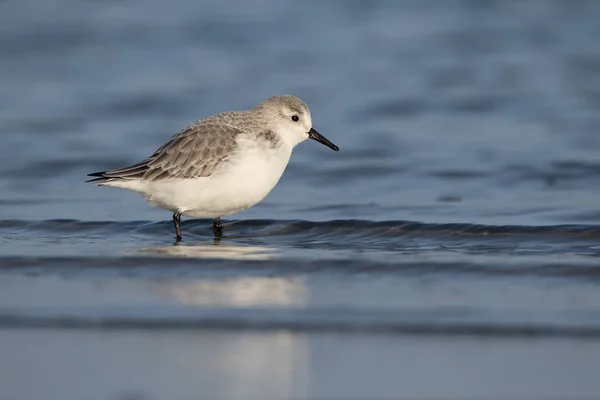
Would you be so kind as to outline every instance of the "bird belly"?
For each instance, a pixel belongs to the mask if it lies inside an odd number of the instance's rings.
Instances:
[[[229,215],[248,209],[264,199],[277,183],[283,173],[291,155],[291,151],[274,151],[265,153],[264,149],[256,149],[256,151],[246,151],[242,154],[237,154],[219,170],[209,177],[187,179],[167,180],[152,182],[146,198],[150,204],[173,211],[179,211],[185,216],[200,218],[214,218]]]

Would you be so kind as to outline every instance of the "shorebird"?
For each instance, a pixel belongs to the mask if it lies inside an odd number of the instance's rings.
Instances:
[[[212,228],[216,237],[222,236],[221,217],[243,211],[259,203],[275,186],[284,172],[295,146],[309,138],[324,144],[335,151],[340,149],[314,129],[309,108],[301,99],[289,95],[270,97],[248,110],[219,113],[197,121],[183,129],[142,162],[115,170],[92,173],[88,175],[96,178],[88,181],[100,186],[110,186],[128,189],[142,194],[148,203],[172,212],[177,244],[182,240],[180,224],[182,216],[214,219]]]

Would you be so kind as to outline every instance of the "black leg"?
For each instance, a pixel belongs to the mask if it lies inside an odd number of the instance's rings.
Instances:
[[[222,235],[222,226],[220,221],[220,217],[218,217],[214,219],[213,225],[212,227],[214,234],[215,237],[221,237]]]
[[[173,214],[173,220],[175,228],[176,236],[176,242],[179,243],[182,239],[180,227],[181,215],[181,213],[177,212]]]

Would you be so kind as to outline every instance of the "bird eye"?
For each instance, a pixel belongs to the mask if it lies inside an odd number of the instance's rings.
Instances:
[[[296,115],[294,115],[290,118],[295,122],[299,121],[299,117]]]

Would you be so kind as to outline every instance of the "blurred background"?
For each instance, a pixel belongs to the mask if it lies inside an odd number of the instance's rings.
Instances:
[[[234,399],[559,398],[600,396],[600,294],[600,2],[593,0],[370,0],[318,1],[262,0],[236,1],[180,0],[1,0],[0,9],[0,399]],[[246,109],[275,94],[294,94],[310,105],[314,127],[341,148],[338,154],[311,141],[297,147],[285,174],[271,194],[256,207],[225,219],[225,239],[214,243],[207,220],[185,220],[183,246],[173,247],[171,213],[149,207],[137,193],[85,184],[86,174],[140,162],[185,125],[219,111]]]

